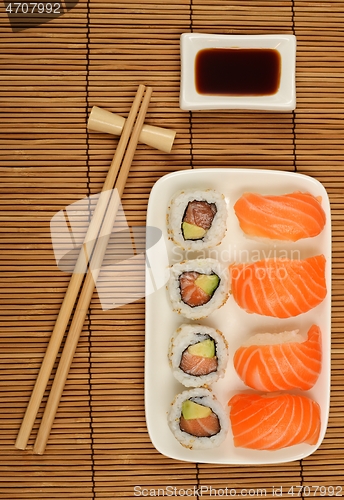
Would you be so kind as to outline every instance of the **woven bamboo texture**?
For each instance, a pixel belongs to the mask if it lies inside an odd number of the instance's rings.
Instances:
[[[146,488],[147,495],[181,494],[190,487],[188,499],[213,497],[206,486],[216,489],[234,488],[238,491],[251,489],[251,497],[275,497],[273,488],[282,486],[285,499],[290,486],[338,486],[333,495],[327,490],[305,490],[297,496],[335,496],[344,485],[344,378],[343,305],[344,225],[344,125],[344,1],[265,0],[137,0],[113,2],[79,0],[79,4],[59,18],[29,29],[12,31],[4,6],[0,5],[0,445],[0,499],[136,499],[134,487]],[[152,185],[165,173],[192,168],[215,167],[267,168],[305,173],[322,181],[330,196],[333,221],[333,281],[331,409],[327,433],[319,450],[304,460],[276,465],[256,466],[220,466],[179,462],[160,455],[152,446],[146,429],[144,411],[144,299],[104,312],[95,292],[45,454],[39,457],[31,452],[46,398],[46,394],[26,451],[15,450],[14,442],[70,276],[57,268],[50,238],[50,217],[72,202],[100,191],[118,139],[86,131],[86,120],[93,104],[126,116],[139,83],[153,86],[154,92],[146,120],[151,124],[176,129],[177,135],[171,154],[164,154],[143,145],[138,146],[122,201],[129,224],[141,228],[145,222],[147,202]],[[179,110],[179,34],[190,31],[241,34],[294,33],[297,37],[297,109],[294,113],[230,112],[187,112]]]

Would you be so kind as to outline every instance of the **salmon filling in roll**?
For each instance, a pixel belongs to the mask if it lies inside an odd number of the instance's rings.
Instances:
[[[182,221],[181,228],[184,240],[201,240],[210,228],[212,224],[217,211],[215,203],[209,203],[206,201],[193,200],[188,203]]]
[[[218,416],[212,411],[210,407],[199,404],[191,400],[187,400],[183,402],[182,409],[182,413],[180,419],[180,430],[197,437],[208,437],[216,435],[220,430],[220,424]]]
[[[220,278],[215,273],[209,274],[202,274],[195,271],[186,271],[181,274],[179,278],[180,293],[182,301],[190,307],[197,307],[208,303],[218,287],[220,283]]]
[[[196,376],[200,376],[207,375],[217,370],[218,366],[218,360],[216,354],[215,341],[209,338],[192,345],[185,349],[182,355],[180,364],[179,366],[185,373]]]

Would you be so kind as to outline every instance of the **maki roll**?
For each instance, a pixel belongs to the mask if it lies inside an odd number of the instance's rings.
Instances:
[[[227,301],[229,290],[229,276],[228,269],[220,265],[218,261],[209,258],[207,259],[198,259],[186,261],[173,265],[170,270],[170,276],[168,284],[168,288],[173,310],[178,313],[190,319],[200,319],[205,317],[223,305]]]
[[[202,388],[198,388],[185,391],[176,396],[171,406],[168,416],[168,424],[173,434],[183,447],[191,449],[205,449],[217,447],[223,442],[226,437],[229,426],[229,417],[215,397],[208,389]]]
[[[224,237],[226,230],[226,224],[228,212],[225,199],[223,195],[213,190],[208,189],[204,191],[196,190],[183,191],[177,194],[171,201],[167,214],[168,230],[169,237],[177,244],[185,250],[200,250],[218,245]]]
[[[209,326],[184,324],[180,326],[170,340],[169,353],[169,361],[176,379],[187,387],[199,387],[211,384],[220,378],[224,376],[228,358],[228,343],[221,332]]]

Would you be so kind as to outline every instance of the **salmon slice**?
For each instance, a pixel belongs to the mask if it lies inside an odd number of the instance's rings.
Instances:
[[[320,417],[320,407],[316,402],[305,396],[286,394],[275,395],[238,394],[232,397],[228,403],[230,407],[230,418],[233,434],[234,446],[260,450],[275,450],[302,443],[306,443],[310,445],[315,445],[319,438],[321,422]]]
[[[239,264],[230,266],[232,292],[234,299],[239,306],[249,313],[256,313],[262,315],[280,318],[287,318],[297,316],[310,310],[320,304],[326,296],[325,263],[327,262],[323,254],[303,260],[277,259],[266,259],[250,264]]]
[[[279,334],[261,334],[255,335],[247,346],[242,346],[235,352],[233,361],[236,372],[246,385],[256,390],[268,392],[293,389],[308,390],[315,384],[320,374],[322,354],[321,343],[321,331],[317,325],[312,325],[308,332],[306,340],[300,341],[301,336],[295,332],[287,332]],[[269,340],[275,343],[259,345],[265,340]],[[278,343],[280,338],[282,342]]]
[[[200,276],[200,273],[194,271],[182,273],[179,279],[181,298],[183,302],[191,307],[195,307],[203,305],[210,301],[211,295],[208,294],[194,283],[196,279]]]
[[[180,367],[184,372],[194,376],[203,376],[216,371],[218,366],[218,361],[216,356],[210,357],[206,357],[190,354],[187,349],[183,353],[181,358]]]
[[[264,196],[253,193],[246,193],[235,202],[234,209],[241,228],[247,235],[280,240],[298,241],[299,239],[317,236],[323,229],[326,222],[326,215],[318,198],[315,197],[309,193],[296,192],[278,196]]]
[[[202,228],[206,230],[210,229],[212,223],[217,211],[216,205],[213,203],[210,204],[205,201],[201,201],[195,200],[190,202],[189,202],[185,211],[184,216],[182,222],[186,222],[197,226]]]
[[[180,418],[180,426],[181,430],[190,434],[194,436],[201,437],[208,437],[212,436],[216,434],[221,431],[219,420],[216,414],[213,412],[208,416],[203,418],[195,419],[185,419],[182,415]]]

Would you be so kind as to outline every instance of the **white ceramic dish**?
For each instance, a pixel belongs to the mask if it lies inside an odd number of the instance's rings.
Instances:
[[[194,462],[233,464],[257,464],[287,462],[308,456],[318,448],[325,434],[328,419],[330,386],[331,268],[331,229],[329,200],[325,189],[318,181],[307,176],[286,172],[243,169],[200,169],[174,173],[162,177],[154,186],[150,194],[146,224],[161,229],[162,237],[159,243],[146,252],[152,268],[147,271],[146,286],[145,406],[147,424],[151,441],[159,452],[171,458]],[[167,266],[187,258],[193,258],[194,254],[187,255],[167,239],[166,222],[166,212],[170,200],[175,193],[183,188],[216,189],[225,194],[229,207],[228,229],[224,240],[215,250],[206,252],[224,263],[236,261],[243,256],[252,259],[285,256],[285,251],[293,258],[302,258],[321,253],[327,258],[326,275],[328,294],[324,301],[314,309],[295,318],[285,319],[268,318],[254,314],[248,314],[239,308],[231,296],[223,307],[201,322],[219,329],[225,334],[229,343],[230,355],[225,378],[213,384],[213,390],[225,408],[232,394],[247,389],[237,375],[232,365],[232,357],[236,348],[253,333],[270,331],[275,332],[297,329],[305,333],[314,322],[322,329],[323,364],[321,374],[316,384],[307,394],[320,404],[322,425],[319,440],[315,446],[299,445],[272,452],[241,449],[234,447],[230,431],[222,446],[211,450],[189,450],[182,447],[172,434],[167,423],[167,413],[175,395],[185,388],[174,379],[167,357],[169,340],[172,333],[184,320],[172,310],[164,283],[168,280]],[[233,203],[246,191],[255,191],[264,194],[282,194],[296,190],[305,191],[321,197],[327,220],[324,230],[319,236],[294,243],[278,242],[261,242],[244,237],[233,210]],[[152,293],[152,275],[158,288]]]
[[[180,48],[181,60],[180,107],[184,110],[229,109],[239,109],[281,111],[290,111],[295,109],[296,103],[295,78],[296,52],[296,37],[292,35],[222,35],[191,33],[181,34]],[[274,94],[263,96],[245,96],[205,95],[197,92],[195,82],[195,61],[197,53],[201,50],[208,48],[233,48],[274,49],[279,51],[281,58],[281,74],[279,90]]]

